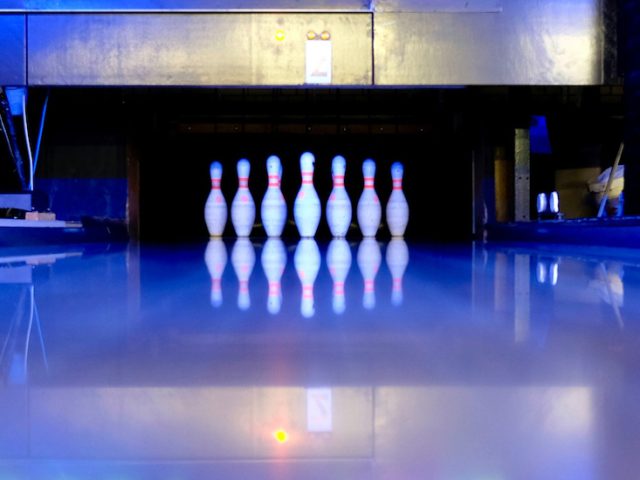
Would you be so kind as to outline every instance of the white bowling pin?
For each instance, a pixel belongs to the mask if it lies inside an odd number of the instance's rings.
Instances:
[[[261,260],[263,270],[268,281],[268,292],[267,309],[271,314],[275,314],[280,311],[282,302],[281,283],[281,278],[285,269],[287,261],[287,256],[284,244],[280,238],[269,238],[265,244],[262,251]]]
[[[205,220],[210,236],[215,237],[222,236],[227,220],[227,204],[220,188],[222,172],[222,166],[219,162],[215,161],[210,165],[211,191],[205,204]]]
[[[251,305],[249,287],[249,280],[255,264],[255,254],[254,247],[247,237],[242,237],[237,239],[233,247],[231,257],[231,262],[239,282],[239,286],[237,302],[238,306],[241,310],[245,310],[249,309]]]
[[[214,238],[209,241],[205,251],[205,260],[211,279],[211,295],[210,300],[212,306],[217,307],[221,306],[223,302],[223,299],[221,287],[221,280],[227,261],[227,252],[223,241],[219,238]]]
[[[327,203],[326,212],[327,222],[331,232],[334,237],[345,237],[351,223],[352,213],[352,206],[348,195],[344,186],[344,182],[346,167],[346,160],[341,156],[335,156],[332,162],[333,189],[330,195]]]
[[[401,305],[403,301],[403,277],[409,261],[409,252],[406,242],[401,238],[393,238],[387,246],[386,255],[386,261],[388,269],[391,273],[393,282],[391,300],[393,305]]]
[[[333,281],[332,304],[333,310],[336,314],[340,314],[344,312],[346,307],[345,294],[345,281],[351,266],[352,261],[352,257],[349,245],[344,238],[334,238],[330,243],[327,252],[327,263],[329,271]]]
[[[391,194],[386,207],[386,218],[389,229],[393,237],[403,237],[408,223],[409,215],[409,210],[407,201],[402,189],[403,171],[403,165],[399,162],[394,162],[391,167],[391,173],[393,185]]]
[[[309,152],[304,152],[300,159],[300,163],[302,178],[302,184],[294,203],[294,217],[297,228],[301,237],[306,238],[314,237],[319,224],[321,213],[321,207],[320,200],[313,185],[313,178],[315,157]]]
[[[536,204],[537,212],[539,216],[544,214],[547,210],[547,197],[545,193],[540,193],[537,195]]]
[[[550,212],[555,214],[559,213],[559,199],[558,192],[554,191],[550,193],[549,198],[549,208]]]
[[[360,229],[364,237],[375,237],[381,221],[381,208],[379,199],[374,188],[374,182],[376,166],[374,160],[368,159],[363,162],[364,189],[357,206],[357,218]]]
[[[280,187],[282,174],[282,166],[279,157],[272,155],[267,160],[268,187],[263,199],[261,207],[261,218],[263,225],[268,237],[277,237],[281,236],[286,221],[287,213],[287,206]]]
[[[365,237],[359,245],[357,256],[357,263],[364,281],[363,307],[367,309],[373,309],[376,303],[375,294],[375,279],[381,263],[381,253],[380,248],[374,237]]]
[[[250,162],[246,159],[240,159],[237,164],[237,170],[239,185],[238,190],[233,200],[231,207],[231,218],[237,237],[246,237],[250,235],[255,219],[255,204],[252,196],[249,190],[248,185],[250,170]]]
[[[315,240],[311,238],[302,238],[299,242],[296,248],[294,256],[294,265],[302,287],[301,309],[301,313],[304,317],[308,318],[313,316],[315,312],[314,303],[314,283],[318,274],[321,262],[320,252],[317,244]]]

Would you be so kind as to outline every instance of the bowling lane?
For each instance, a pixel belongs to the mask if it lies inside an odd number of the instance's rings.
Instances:
[[[99,245],[1,249],[0,259],[0,478],[257,478],[367,478],[632,479],[640,466],[634,447],[640,445],[640,348],[640,251],[523,245],[431,245],[369,240],[289,243],[273,240],[221,240],[173,246]]]

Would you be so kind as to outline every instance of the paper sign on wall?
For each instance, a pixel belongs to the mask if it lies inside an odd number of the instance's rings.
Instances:
[[[332,432],[332,390],[329,388],[315,388],[307,390],[307,430],[310,432]]]
[[[310,84],[331,84],[332,78],[332,42],[328,40],[306,40],[306,60],[305,83]]]

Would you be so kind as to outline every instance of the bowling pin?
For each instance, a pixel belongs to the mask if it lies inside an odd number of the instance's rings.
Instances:
[[[314,303],[314,283],[319,271],[321,260],[320,252],[317,244],[315,240],[311,238],[302,238],[299,242],[296,248],[294,256],[294,263],[297,274],[302,286],[301,313],[304,317],[309,318],[313,316],[315,312]]]
[[[237,170],[239,185],[238,190],[233,200],[231,207],[231,218],[237,237],[246,237],[250,235],[255,219],[255,204],[252,196],[249,190],[248,185],[250,170],[250,162],[246,159],[240,159],[237,164]]]
[[[380,224],[381,216],[381,208],[379,199],[374,188],[374,182],[376,166],[374,160],[368,159],[363,162],[364,189],[357,206],[357,218],[360,229],[364,237],[375,237]]]
[[[345,291],[344,287],[346,278],[350,269],[352,261],[352,257],[349,245],[344,238],[334,238],[330,243],[327,252],[327,263],[330,274],[333,281],[332,302],[333,311],[337,314],[344,313],[346,306],[345,295]]]
[[[255,256],[254,247],[247,237],[242,237],[237,239],[233,247],[231,257],[231,262],[239,282],[239,286],[237,302],[238,307],[242,310],[248,310],[251,306],[249,287],[249,280],[255,264]]]
[[[304,152],[300,159],[300,165],[302,177],[302,184],[294,203],[294,217],[297,228],[301,237],[306,238],[314,237],[319,224],[321,213],[321,207],[320,200],[313,185],[313,178],[315,158],[310,152]]]
[[[392,187],[392,192],[386,206],[386,218],[389,229],[393,237],[403,237],[408,223],[409,215],[409,210],[407,201],[402,189],[403,171],[403,166],[400,162],[396,162],[391,165]]]
[[[374,237],[365,237],[360,243],[357,254],[357,263],[364,281],[363,307],[367,309],[373,309],[376,303],[375,294],[375,279],[381,263],[381,253],[380,248]]]
[[[554,191],[550,193],[549,198],[549,208],[550,212],[554,214],[558,214],[559,212],[559,199],[558,192]]]
[[[222,172],[222,166],[218,161],[213,161],[210,167],[211,191],[205,204],[205,221],[208,230],[211,237],[218,237],[222,236],[227,220],[227,204],[220,188]]]
[[[210,299],[212,307],[218,307],[222,305],[223,301],[221,286],[221,278],[227,262],[227,252],[223,241],[219,238],[214,238],[209,241],[205,251],[205,262],[211,278],[211,295]]]
[[[537,195],[536,202],[536,206],[538,217],[542,216],[546,213],[548,205],[547,204],[547,197],[545,193],[540,193]]]
[[[281,236],[286,220],[287,214],[287,206],[280,187],[282,174],[282,166],[279,157],[272,155],[267,160],[268,187],[263,199],[261,207],[261,220],[268,237],[277,237]]]
[[[393,238],[387,246],[386,255],[386,260],[387,266],[392,276],[392,291],[391,300],[393,305],[401,305],[403,301],[403,278],[409,259],[409,252],[406,242],[401,238]]]
[[[341,156],[335,156],[332,162],[333,189],[330,195],[327,203],[326,212],[327,222],[331,232],[334,237],[345,237],[351,223],[352,213],[352,208],[350,200],[344,186],[344,182],[346,167],[346,160]]]
[[[269,238],[265,244],[262,251],[261,260],[263,270],[268,281],[268,290],[267,309],[271,314],[275,314],[280,311],[282,302],[281,283],[281,278],[285,269],[287,261],[287,256],[284,244],[280,238]]]

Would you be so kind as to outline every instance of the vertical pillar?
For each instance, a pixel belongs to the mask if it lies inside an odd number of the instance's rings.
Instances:
[[[515,132],[515,170],[514,168],[515,179],[514,183],[515,187],[515,221],[530,221],[530,133],[528,128],[518,128]]]
[[[624,45],[623,61],[625,65],[624,84],[625,106],[625,149],[622,162],[625,166],[625,187],[624,191],[625,203],[625,214],[640,215],[640,0],[625,0],[623,12],[621,19],[626,35],[626,41]]]
[[[511,218],[511,211],[510,206],[512,195],[511,187],[512,185],[511,180],[513,177],[506,155],[505,147],[496,147],[494,154],[494,171],[495,193],[495,218],[496,222],[508,222]]]

